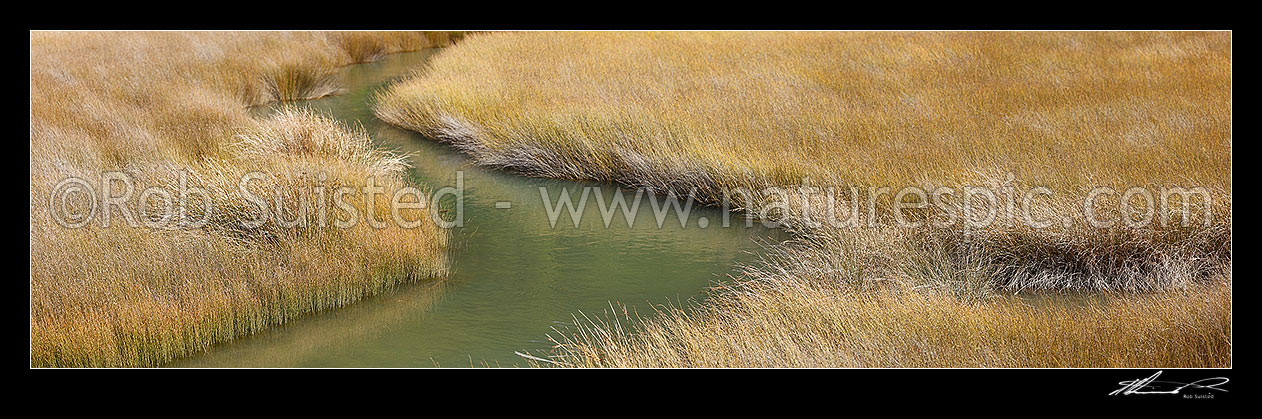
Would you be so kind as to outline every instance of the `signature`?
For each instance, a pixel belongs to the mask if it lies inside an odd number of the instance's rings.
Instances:
[[[1170,395],[1179,394],[1184,390],[1196,390],[1228,392],[1220,386],[1230,381],[1225,377],[1218,377],[1202,379],[1188,383],[1184,383],[1169,381],[1162,381],[1156,380],[1163,372],[1159,371],[1144,379],[1130,380],[1118,382],[1122,387],[1109,393],[1110,396],[1140,394],[1165,394]]]

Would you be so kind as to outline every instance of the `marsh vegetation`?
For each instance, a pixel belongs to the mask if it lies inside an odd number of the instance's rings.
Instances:
[[[962,185],[1045,187],[1055,192],[1036,211],[1058,222],[1044,229],[1016,223],[910,228],[894,225],[900,209],[889,201],[875,209],[877,223],[855,227],[823,223],[801,203],[818,197],[745,196],[738,204],[746,212],[777,218],[799,237],[762,265],[751,267],[738,283],[715,293],[699,315],[670,312],[625,326],[619,321],[590,321],[554,336],[556,347],[542,364],[578,366],[1230,366],[1231,158],[1231,38],[1225,33],[817,33],[584,33],[482,33],[439,55],[418,75],[393,86],[376,100],[379,118],[453,144],[482,164],[535,176],[616,182],[716,203],[728,189],[758,190],[810,180],[817,185],[934,189]],[[1100,227],[1082,207],[1093,188],[1172,187],[1203,187],[1209,197],[1186,223],[1129,223],[1183,216],[1189,202],[1145,214],[1131,211],[1115,196],[1107,215],[1122,221]],[[1004,295],[1084,293],[1105,297],[1088,303],[1032,307]],[[920,219],[971,215],[968,203],[957,200],[919,212]],[[822,199],[867,200],[870,196],[838,192]]]
[[[372,148],[365,133],[314,113],[295,109],[266,118],[253,118],[246,107],[273,101],[312,98],[335,93],[339,86],[334,71],[339,66],[379,58],[382,54],[448,44],[449,34],[401,33],[142,33],[31,33],[30,197],[31,207],[31,361],[33,366],[154,366],[310,313],[346,304],[406,282],[441,276],[447,271],[447,233],[431,225],[415,229],[239,228],[249,206],[238,193],[238,182],[247,171],[273,174],[253,187],[259,193],[285,202],[291,214],[317,170],[339,184],[362,184],[369,178],[390,189],[407,185],[402,158]],[[80,228],[63,228],[51,217],[53,188],[66,178],[80,178],[97,186],[106,172],[121,173],[138,184],[176,190],[186,183],[205,189],[219,201],[213,213],[193,200],[191,208],[178,209],[158,199],[141,209],[134,199],[122,208],[104,207],[116,220],[107,228],[95,221]],[[124,213],[138,214],[143,210],[154,219],[174,220],[165,229],[124,222]],[[389,207],[349,199],[367,214],[389,213]],[[206,220],[185,228],[179,222],[190,219]],[[90,206],[82,199],[61,205]]]
[[[31,362],[33,366],[155,366],[426,279],[448,278],[441,286],[418,288],[407,305],[384,302],[335,321],[299,327],[202,362],[337,363],[327,355],[354,345],[352,366],[416,366],[431,354],[397,352],[428,330],[448,339],[430,344],[471,365],[501,354],[542,367],[1222,367],[1231,365],[1231,38],[1228,32],[1161,32],[601,32],[447,33],[443,32],[31,33]],[[743,258],[769,230],[595,227],[596,221],[569,230],[544,220],[540,192],[559,183],[583,188],[609,183],[723,206],[780,228],[759,260]],[[457,170],[471,185],[469,214],[479,228],[449,231],[430,224],[317,228],[328,222],[302,205],[319,200],[312,182],[359,188],[369,181],[389,191],[444,182]],[[115,221],[68,228],[50,213],[89,213],[90,201],[54,198],[67,178],[109,191],[105,172],[175,192],[192,185],[215,197],[216,205],[171,206],[170,197],[97,208]],[[967,222],[986,209],[958,192],[928,206],[923,196],[895,194],[902,188],[961,190],[966,184],[997,191],[1046,189],[1026,215],[1053,222],[1039,226],[1009,218],[978,225]],[[372,114],[419,137],[372,119],[365,102],[382,75],[355,88],[352,106],[329,100],[348,92],[340,67],[458,41],[371,97]],[[255,209],[239,182],[253,172],[267,173],[250,187],[280,214],[298,214],[292,225],[241,228]],[[395,212],[388,192],[371,201],[352,193],[352,212],[386,220]],[[835,202],[868,202],[858,223],[841,222],[817,210]],[[447,143],[479,165],[550,181],[469,169],[454,153],[417,144],[429,138]],[[551,347],[519,358],[500,347],[525,341]],[[605,300],[634,304],[702,293],[706,298],[654,306],[617,306]],[[364,357],[363,341],[378,341],[381,358]],[[460,310],[433,311],[441,298]],[[739,262],[731,280],[713,281]],[[498,198],[514,202],[513,212],[499,209]],[[702,214],[679,217],[695,227]]]

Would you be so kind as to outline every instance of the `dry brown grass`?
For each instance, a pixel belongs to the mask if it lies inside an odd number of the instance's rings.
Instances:
[[[1052,273],[1073,288],[1150,289],[1141,280],[1169,260],[1228,259],[1230,236],[1230,37],[1221,33],[769,33],[482,33],[433,59],[422,74],[393,86],[378,98],[376,112],[385,120],[451,142],[482,163],[540,176],[610,181],[717,202],[727,190],[810,183],[838,187],[838,200],[869,201],[869,194],[844,195],[847,186],[891,188],[876,208],[882,225],[891,222],[892,195],[903,187],[1015,187],[1019,194],[1034,187],[1049,187],[1055,196],[1037,201],[1036,214],[1073,223],[1035,230],[1010,223],[994,225],[964,240],[962,224],[933,233],[945,244],[975,255],[978,248],[990,248],[995,269],[1010,277]],[[1205,187],[1212,195],[1212,218],[1194,218],[1189,227],[1154,224],[1144,228],[1093,228],[1084,217],[1083,200],[1095,186],[1144,188],[1156,194],[1166,186]],[[790,197],[787,211],[775,212],[777,196],[754,196],[736,203],[752,212],[796,222],[822,217],[801,212],[799,196]],[[1095,206],[1105,220],[1124,215],[1116,195]],[[1157,219],[1180,210],[1174,206],[1158,210]],[[946,209],[962,215],[958,199]]]
[[[455,142],[486,164],[519,169],[541,176],[616,181],[684,192],[696,186],[702,195],[718,195],[720,187],[796,184],[806,175],[819,184],[859,185],[967,184],[979,174],[1014,172],[1018,181],[1067,191],[1087,184],[1139,185],[1193,181],[1207,187],[1230,190],[1230,36],[1223,33],[987,33],[883,33],[771,32],[737,33],[536,32],[477,34],[433,59],[422,75],[399,83],[380,98],[376,112],[387,121]]]
[[[270,224],[253,230],[240,227],[252,207],[236,191],[242,175],[255,170],[270,176],[251,185],[253,192],[269,199],[282,198],[287,211],[296,211],[301,198],[313,199],[313,177],[322,171],[333,185],[362,186],[370,176],[389,191],[406,185],[401,158],[374,150],[366,134],[306,111],[288,110],[265,120],[251,117],[246,107],[277,100],[314,98],[337,92],[335,68],[386,53],[432,46],[437,38],[415,33],[31,33],[31,362],[33,366],[153,366],[309,313],[339,306],[405,282],[445,275],[447,233],[428,223],[417,229],[356,227],[349,229],[320,228],[314,218],[294,229]],[[54,224],[47,204],[54,184],[73,175],[98,186],[101,172],[118,171],[133,177],[139,189],[154,185],[177,191],[181,172],[187,173],[190,185],[207,189],[217,204],[207,225],[195,228],[128,227],[116,209],[109,229],[94,223],[76,230]],[[390,211],[383,199],[368,209],[358,194],[346,197],[362,213],[388,220]],[[205,209],[194,205],[189,217],[199,218]],[[159,207],[156,216],[181,216]],[[133,198],[128,209],[138,212]]]
[[[1206,32],[942,33],[479,33],[433,59],[421,73],[392,87],[378,98],[376,112],[383,119],[451,143],[481,163],[538,176],[609,181],[718,202],[726,190],[800,184],[807,177],[817,186],[923,188],[975,186],[1051,189],[1055,194],[1036,205],[1038,218],[1071,221],[1042,229],[1005,221],[982,228],[905,228],[893,226],[892,191],[877,206],[874,226],[811,225],[822,218],[797,202],[830,198],[792,195],[782,206],[774,195],[758,194],[736,202],[744,211],[785,221],[803,240],[790,244],[760,272],[741,279],[751,302],[732,305],[720,298],[700,318],[674,314],[647,323],[639,337],[569,341],[557,356],[611,352],[616,363],[577,361],[577,365],[777,365],[776,347],[740,323],[778,328],[778,340],[803,343],[804,362],[783,361],[780,365],[946,365],[925,360],[926,353],[964,365],[1184,366],[1229,364],[1230,333],[1216,333],[1229,314],[1229,284],[1211,293],[1214,304],[1192,304],[1202,288],[1229,278],[1231,251],[1231,34]],[[1096,186],[1124,189],[1201,186],[1211,192],[1211,218],[1195,215],[1189,224],[1095,227],[1085,220],[1084,197]],[[1067,312],[1025,309],[995,300],[996,295],[1030,291],[1132,293],[1097,308]],[[809,324],[793,327],[796,311],[891,333],[881,343],[893,346],[860,345]],[[986,330],[935,341],[907,315],[926,312],[957,314],[955,328]],[[1103,339],[1177,347],[1163,352],[1129,351],[1116,360],[1078,352]],[[966,215],[961,200],[909,215],[921,220]],[[1024,336],[1030,345],[1016,344],[991,358],[981,352],[997,335]],[[1123,309],[1149,316],[1150,329],[1126,327],[1136,322],[1092,313]],[[843,301],[806,310],[809,299],[784,298],[798,288],[816,289],[810,297]],[[850,303],[888,306],[899,313],[859,316]],[[1106,218],[1130,217],[1115,198],[1096,206]],[[689,357],[715,361],[655,364],[651,357],[671,358],[679,347]],[[860,295],[874,283],[893,284],[896,294]],[[1050,322],[1061,314],[1073,314],[1097,326],[1065,319],[1063,328]],[[837,192],[831,199],[867,201],[871,195]],[[1051,352],[1032,349],[1055,341],[1069,342]],[[905,330],[881,326],[893,321],[912,321]],[[1162,329],[1162,315],[1185,324]],[[1027,328],[1015,319],[1026,314],[1037,327]],[[1173,215],[1181,208],[1165,207],[1154,218]],[[714,340],[725,334],[751,346]],[[1165,299],[1146,310],[1147,298]],[[1199,331],[1206,321],[1217,328]]]
[[[970,301],[948,293],[886,290],[861,292],[811,279],[787,277],[771,282],[753,282],[714,298],[698,313],[665,308],[648,321],[631,322],[621,313],[575,318],[580,327],[560,331],[555,351],[535,365],[585,367],[850,367],[1229,367],[1231,363],[1231,282],[1217,281],[1163,294],[1072,298],[1065,296],[1037,297],[1051,301],[1026,301],[1016,297],[999,297],[983,302]]]

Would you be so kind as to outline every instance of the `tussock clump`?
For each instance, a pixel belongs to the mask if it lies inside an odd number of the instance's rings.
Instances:
[[[291,65],[277,65],[265,71],[263,81],[265,91],[267,95],[280,101],[285,101],[318,98],[334,94],[340,86],[337,76],[332,69],[324,70],[314,70]]]
[[[420,50],[420,48],[449,46],[463,37],[463,32],[446,32],[438,31],[416,32],[368,32],[356,31],[354,32],[338,32],[330,35],[331,40],[337,44],[347,55],[353,63],[362,63],[378,61],[391,52]]]
[[[388,41],[374,34],[361,32],[343,32],[335,35],[335,39],[338,44],[347,54],[353,62],[360,63],[371,62],[379,60],[388,53],[387,48]]]

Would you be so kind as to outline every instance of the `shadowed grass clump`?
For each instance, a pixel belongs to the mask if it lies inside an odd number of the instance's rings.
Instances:
[[[389,223],[381,230],[364,224],[362,216],[390,220],[389,194],[407,185],[403,158],[373,149],[367,134],[308,111],[289,109],[265,119],[252,118],[246,107],[276,100],[307,99],[334,93],[339,86],[334,67],[351,63],[351,52],[334,42],[335,33],[239,33],[137,32],[31,33],[31,365],[38,367],[83,366],[154,366],[313,312],[341,306],[405,282],[443,277],[447,270],[447,233],[430,223],[408,230]],[[50,200],[55,184],[70,177],[82,178],[100,192],[103,172],[119,172],[133,180],[137,192],[151,186],[177,192],[184,185],[203,189],[214,200],[211,208],[195,197],[182,212],[169,197],[152,197],[142,205],[134,195],[123,208],[108,208],[112,222],[105,228],[98,219],[81,228],[66,228],[54,222]],[[329,223],[342,212],[331,212],[327,221],[303,207],[322,198],[313,185],[354,187],[344,199],[362,219],[354,228],[332,228]],[[381,38],[381,52],[412,50],[432,45],[425,34],[355,33],[360,39]],[[248,185],[252,194],[263,198],[277,217],[254,229],[241,224],[264,214],[239,191],[240,180],[250,171],[266,174]],[[387,191],[377,202],[366,202],[360,189],[370,178]],[[403,210],[408,221],[423,217],[414,210]],[[123,212],[138,215],[135,225],[128,224]]]
[[[804,32],[708,33],[479,33],[431,60],[425,69],[378,95],[375,111],[381,119],[453,144],[480,163],[542,177],[610,181],[715,203],[736,188],[751,192],[734,201],[741,211],[789,225],[802,241],[784,246],[763,272],[739,279],[752,302],[736,306],[721,298],[706,306],[706,317],[673,314],[623,338],[562,340],[561,358],[627,350],[614,362],[565,362],[572,365],[658,365],[650,358],[688,355],[675,365],[866,365],[1184,366],[1229,364],[1230,334],[1197,328],[1229,318],[1230,292],[1231,228],[1231,34],[1210,32],[874,33]],[[795,325],[790,313],[810,301],[779,297],[802,287],[825,301],[808,313],[861,328],[911,320],[915,313],[956,313],[956,321],[920,323],[982,332],[932,340],[926,328],[899,329],[904,341],[880,340],[891,348],[855,344],[825,329]],[[1031,210],[1034,219],[1055,221],[1047,228],[1006,220],[975,228],[959,220],[976,219],[978,208],[959,199],[960,189],[981,186],[1003,197],[1002,188],[1050,188]],[[1118,197],[1132,186],[1156,195],[1169,188],[1205,188],[1207,200],[1154,208],[1153,220],[1189,218],[1186,223],[1127,223],[1145,218],[1143,211],[1128,211]],[[1060,312],[1019,308],[994,296],[1035,292],[1098,292],[1108,303],[1094,308]],[[925,191],[953,187],[957,195],[929,208],[906,210],[894,206],[891,196],[909,185]],[[854,223],[839,223],[813,210],[823,201],[870,202],[872,214]],[[1127,352],[1116,359],[1079,353],[1108,338],[1153,349],[1164,340],[1173,350]],[[778,361],[764,334],[803,344],[804,362]],[[1126,327],[1136,322],[1097,313],[1123,309],[1148,316],[1152,329]],[[888,316],[859,316],[850,303],[892,307]],[[1119,191],[1095,203],[1093,216],[1083,209],[1096,186]],[[954,218],[954,224],[908,228],[899,216],[925,222]],[[1006,335],[1028,340],[1004,349],[987,349]],[[807,182],[837,189],[812,195],[795,189]],[[1208,293],[1215,304],[1180,304]],[[898,291],[869,296],[875,283]],[[1041,327],[1025,328],[1017,319],[1026,314]],[[707,351],[731,355],[699,363]],[[1147,298],[1169,301],[1140,311]],[[1075,315],[1061,327],[1050,321],[1060,315]],[[956,352],[938,363],[925,355]],[[1182,323],[1161,329],[1163,315]],[[787,194],[768,192],[766,188],[785,186]],[[619,334],[598,326],[589,333]],[[715,341],[722,336],[751,343]],[[1035,351],[1039,344],[1062,352]],[[1117,220],[1101,227],[1090,221]],[[883,197],[871,188],[890,188]]]
[[[331,69],[323,71],[302,68],[296,66],[289,65],[273,67],[264,73],[264,85],[268,95],[282,101],[287,101],[316,98],[334,94],[340,86],[335,70]]]
[[[363,63],[376,61],[381,59],[387,54],[395,51],[420,49],[417,47],[441,47],[448,46],[463,37],[463,32],[450,32],[428,31],[426,32],[341,32],[335,34],[331,37],[337,44],[349,57],[353,63]]]

